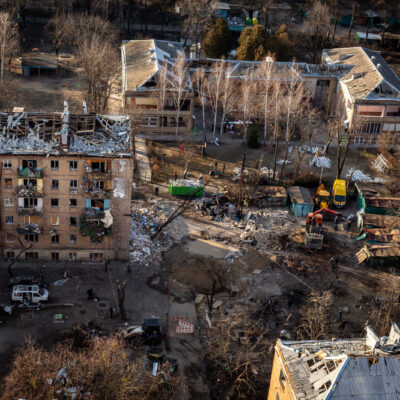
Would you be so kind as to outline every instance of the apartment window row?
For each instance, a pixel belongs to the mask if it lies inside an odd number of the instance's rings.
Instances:
[[[38,224],[38,217],[36,216],[24,216],[24,224]],[[60,220],[59,216],[52,216],[50,220],[51,221],[51,225],[60,225]],[[5,223],[9,225],[15,224],[14,223],[14,216],[5,216]],[[69,225],[72,226],[77,226],[78,221],[77,217],[69,217]]]
[[[39,235],[34,233],[28,233],[30,234],[25,234],[24,237],[25,242],[30,243],[37,243],[39,240]],[[92,244],[96,244],[103,243],[103,236],[94,236],[90,238],[90,243]],[[54,244],[58,244],[60,241],[60,235],[56,233],[52,233],[54,234],[51,234],[51,243]],[[76,244],[77,242],[77,236],[74,234],[70,235],[69,236],[69,240],[70,244]],[[6,241],[9,242],[15,242],[15,236],[7,233],[6,237]]]
[[[25,252],[25,260],[30,261],[35,261],[39,259],[39,253],[37,252]],[[98,262],[103,260],[103,253],[90,253],[89,258],[90,261]],[[15,252],[11,251],[10,251],[6,253],[6,258],[9,260],[13,260],[15,257]],[[77,259],[77,253],[75,252],[70,252],[69,255],[69,260],[72,261],[76,261]],[[59,260],[59,252],[52,252],[51,255],[51,259],[57,261]]]
[[[23,160],[23,166],[24,168],[26,163],[26,167],[31,168],[36,168],[36,160]],[[72,171],[76,171],[78,168],[78,161],[74,160],[70,161],[69,162],[69,169]],[[53,170],[58,170],[59,168],[59,160],[51,160],[50,163],[50,169]],[[3,161],[3,168],[6,169],[11,169],[12,167],[12,160],[6,159],[4,160]]]

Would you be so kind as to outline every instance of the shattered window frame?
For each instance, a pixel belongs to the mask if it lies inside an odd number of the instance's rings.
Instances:
[[[12,160],[6,159],[4,160],[3,161],[3,169],[12,169]]]
[[[4,206],[7,207],[12,207],[14,205],[13,200],[12,198],[5,198],[4,201]]]
[[[72,234],[70,236],[70,244],[76,244],[77,242],[77,236]]]
[[[59,168],[59,161],[57,160],[51,160],[50,164],[51,166],[51,170],[58,170]]]
[[[70,226],[77,226],[77,217],[70,216]]]
[[[59,188],[59,180],[52,180],[51,183],[51,189],[54,190],[58,190]]]
[[[103,241],[103,236],[99,236],[95,235],[97,236],[91,236],[90,239],[90,243],[93,244],[99,244],[103,243],[104,239]]]
[[[59,206],[59,199],[57,198],[51,198],[51,207],[56,208],[60,207]]]
[[[34,233],[29,233],[25,234],[25,242],[30,243],[37,243],[38,241],[38,234]]]
[[[59,242],[59,234],[53,234],[55,235],[51,236],[51,243],[54,244],[58,244]]]
[[[52,261],[59,261],[59,252],[53,252],[52,251],[51,256]]]
[[[9,225],[13,225],[14,223],[14,216],[5,216],[5,224]]]
[[[70,198],[69,201],[69,207],[72,208],[77,208],[77,199],[73,198]]]
[[[78,169],[78,161],[69,161],[70,172],[71,171],[77,171]]]
[[[13,179],[11,178],[5,178],[4,183],[4,187],[7,188],[12,188],[13,186]]]

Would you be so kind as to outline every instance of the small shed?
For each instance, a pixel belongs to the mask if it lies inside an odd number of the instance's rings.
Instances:
[[[36,54],[31,54],[22,56],[21,67],[23,76],[27,77],[34,76],[52,76],[57,75],[59,68],[58,61],[58,57],[47,54],[38,53]]]
[[[395,215],[400,208],[400,197],[392,195],[385,186],[376,184],[370,184],[356,183],[355,187],[357,191],[357,202],[358,210],[363,210],[367,214]]]
[[[313,212],[314,207],[314,203],[311,195],[308,189],[303,187],[297,186],[292,186],[287,189],[288,196],[289,202],[289,208],[292,214],[296,216],[307,216],[308,213]]]

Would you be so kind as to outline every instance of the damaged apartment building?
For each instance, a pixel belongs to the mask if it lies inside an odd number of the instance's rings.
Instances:
[[[397,323],[393,322],[388,336],[379,337],[369,325],[365,338],[297,341],[278,340],[275,347],[275,352],[268,396],[268,400],[333,400],[337,399],[344,400],[399,400],[400,386],[400,330]]]
[[[125,260],[129,259],[129,246],[130,210],[133,173],[131,153],[129,121],[124,118],[85,114],[70,114],[66,103],[64,112],[46,114],[29,112],[9,113],[0,113],[0,252],[2,257],[12,258],[25,249],[21,259],[36,260],[98,261],[116,259]]]
[[[176,70],[174,64],[179,54],[184,54],[183,47],[181,43],[150,39],[148,40],[132,40],[123,44],[121,48],[123,88],[123,106],[125,111],[135,123],[141,133],[158,134],[166,134],[177,133],[183,135],[191,133],[193,126],[194,95],[188,69]],[[163,67],[166,71],[165,79],[161,77]]]

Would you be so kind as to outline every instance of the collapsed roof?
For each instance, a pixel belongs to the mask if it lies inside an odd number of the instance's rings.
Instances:
[[[367,334],[366,339],[293,341],[278,341],[277,350],[283,364],[288,374],[288,379],[295,399],[319,400],[332,399],[372,400],[374,399],[397,400],[400,392],[400,341],[400,330],[396,323],[392,323],[391,331],[388,337],[378,337],[371,327],[367,327]]]
[[[0,112],[0,154],[23,154],[83,154],[101,156],[130,156],[130,123],[128,117],[118,117],[90,114],[70,114],[66,102],[64,112],[45,113],[27,112],[8,113]]]
[[[158,73],[164,64],[167,67],[170,76],[172,74],[172,67],[179,54],[184,54],[183,46],[177,42],[149,39],[147,40],[131,40],[121,45],[122,59],[123,87],[125,91],[149,90],[156,85]],[[188,83],[191,81],[188,75]]]
[[[352,47],[348,48],[336,48],[323,51],[323,57],[326,63],[330,65],[335,64],[346,64],[353,67],[342,77],[340,83],[347,88],[352,100],[361,99],[371,100],[388,99],[388,98],[395,99],[400,101],[400,80],[383,58],[380,52],[360,47]]]

